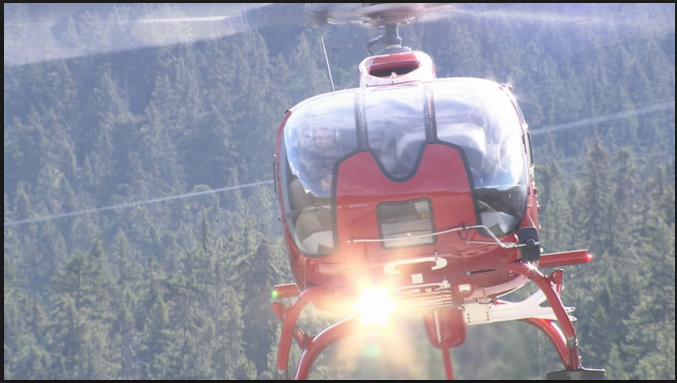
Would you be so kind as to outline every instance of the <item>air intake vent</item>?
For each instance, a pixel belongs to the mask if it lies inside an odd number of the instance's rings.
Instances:
[[[402,60],[404,61],[385,62],[379,63],[375,63],[369,67],[368,72],[371,76],[379,77],[384,78],[390,77],[393,72],[399,75],[403,75],[412,72],[420,67],[420,62],[417,60]]]

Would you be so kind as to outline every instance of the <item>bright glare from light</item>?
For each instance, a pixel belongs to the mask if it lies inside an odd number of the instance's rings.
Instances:
[[[460,284],[458,287],[458,289],[459,293],[464,295],[469,294],[472,290],[472,286],[469,284]]]
[[[396,304],[389,298],[388,290],[384,288],[367,287],[362,290],[360,299],[353,305],[353,309],[360,314],[364,325],[376,324],[380,326],[386,326],[390,315],[396,308]]]

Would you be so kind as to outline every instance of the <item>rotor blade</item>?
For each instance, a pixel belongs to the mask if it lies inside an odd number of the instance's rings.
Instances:
[[[196,4],[88,4],[84,5],[76,4],[54,6],[50,4],[5,4],[4,29],[4,67],[54,60],[57,60],[129,50],[194,42],[225,37],[269,26],[303,23],[303,9],[301,4],[213,4],[200,3]]]
[[[381,27],[385,24],[467,19],[468,20],[507,21],[515,24],[530,23],[579,28],[612,26],[629,31],[635,28],[651,29],[657,34],[674,34],[675,26],[674,3],[658,4],[635,4],[615,5],[612,13],[608,4],[525,4],[423,3],[407,4],[385,3],[349,3],[345,4],[319,3],[214,4],[208,3],[184,4],[123,4],[119,3],[97,4],[4,4],[4,67],[146,48],[216,39],[271,26],[288,25],[320,26],[330,24],[359,24],[372,27]],[[636,19],[637,7],[653,7],[654,16],[649,24],[646,18]]]
[[[675,3],[660,3],[648,4],[640,3],[611,6],[607,4],[599,4],[585,3],[577,4],[567,3],[539,4],[512,3],[498,4],[481,4],[469,3],[447,9],[443,9],[439,12],[429,12],[417,21],[424,22],[443,20],[468,19],[494,21],[505,21],[517,23],[533,23],[563,27],[567,26],[578,27],[604,27],[613,26],[625,29],[635,27],[650,27],[674,33],[675,25]],[[650,23],[643,19],[636,18],[639,10],[645,12],[648,8],[652,8],[653,17]]]
[[[307,3],[305,6],[305,13],[307,18],[308,24],[319,26],[327,24],[358,24],[375,27],[381,27],[385,24],[396,23],[408,23],[429,13],[439,12],[445,10],[453,8],[457,4],[449,3]]]

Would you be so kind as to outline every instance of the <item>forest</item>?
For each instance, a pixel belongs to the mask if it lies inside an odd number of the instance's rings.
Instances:
[[[323,35],[335,89],[356,88],[357,64],[368,55],[363,45],[380,32],[354,25],[322,26],[276,25],[250,29],[219,38],[8,65],[8,46],[30,32],[31,8],[25,4],[5,4],[4,137],[4,379],[277,379],[275,362],[281,327],[270,306],[273,286],[292,282],[272,179],[276,138],[286,110],[311,96],[332,91],[319,35]],[[546,252],[587,249],[596,256],[590,264],[566,266],[562,302],[575,308],[576,328],[585,367],[605,368],[609,379],[675,379],[675,4],[589,4],[573,13],[563,4],[506,5],[508,13],[491,13],[497,8],[477,6],[476,12],[414,24],[399,30],[405,45],[431,55],[438,77],[480,77],[511,84],[531,132],[539,196],[543,246]],[[451,351],[457,379],[543,379],[546,372],[563,368],[547,336],[525,323],[470,326],[467,343]],[[385,356],[386,340],[378,336],[341,342],[322,354],[309,377],[316,379],[444,379],[441,353],[429,344],[421,320],[400,319],[401,337],[409,346],[398,359]],[[157,4],[140,7],[116,5],[113,13],[81,12],[64,21],[57,33],[74,47],[116,44],[115,21],[139,14],[174,15],[176,4]],[[315,333],[337,319],[306,308],[298,324]],[[146,33],[184,34],[185,25],[160,25]],[[537,288],[531,285],[513,294],[523,299]]]

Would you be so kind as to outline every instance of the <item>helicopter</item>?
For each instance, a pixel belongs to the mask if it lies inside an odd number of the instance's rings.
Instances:
[[[565,369],[546,374],[547,379],[602,379],[605,370],[583,368],[571,308],[562,304],[563,269],[544,274],[540,269],[585,263],[593,259],[586,249],[542,255],[540,244],[539,206],[529,129],[509,85],[477,78],[437,78],[431,56],[404,46],[397,29],[445,5],[364,4],[357,8],[315,9],[315,15],[331,24],[356,23],[384,31],[366,45],[371,54],[358,65],[358,87],[317,95],[288,109],[279,129],[275,157],[274,183],[280,206],[288,259],[295,283],[274,286],[272,309],[283,325],[277,356],[277,373],[284,378],[292,378],[288,367],[293,340],[304,351],[292,377],[306,380],[314,362],[324,349],[367,326],[387,323],[389,316],[401,313],[420,313],[431,344],[442,351],[446,379],[454,379],[449,349],[461,345],[466,340],[467,326],[517,320],[529,323],[545,333],[557,351]],[[296,323],[305,305],[346,317],[315,336],[303,332]],[[533,282],[540,289],[522,302],[509,302],[500,298]]]

